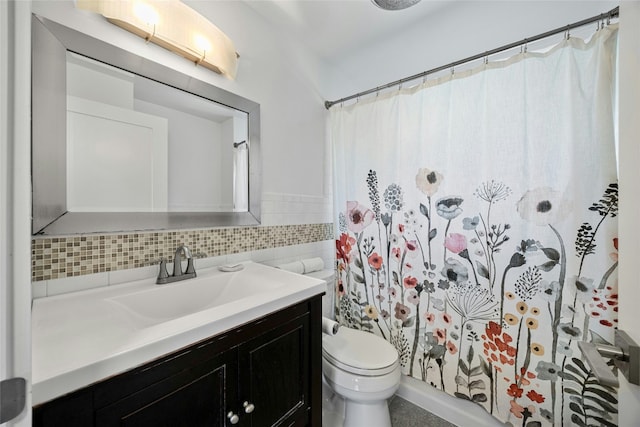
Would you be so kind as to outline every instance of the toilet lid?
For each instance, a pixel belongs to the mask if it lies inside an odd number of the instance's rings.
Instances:
[[[332,364],[346,371],[368,376],[382,375],[391,372],[398,366],[398,352],[392,345],[382,338],[367,332],[341,327],[334,336],[323,334],[323,356]]]

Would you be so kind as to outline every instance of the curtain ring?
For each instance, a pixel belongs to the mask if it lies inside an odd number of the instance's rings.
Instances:
[[[452,68],[451,66],[451,75],[453,76],[455,71],[453,66]]]
[[[610,25],[610,23],[612,16],[611,12],[609,12],[607,16],[607,25]]]
[[[566,36],[566,40],[569,40],[570,38],[570,27],[568,24],[567,27],[565,34]]]

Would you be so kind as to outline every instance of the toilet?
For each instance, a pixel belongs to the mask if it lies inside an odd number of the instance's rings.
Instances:
[[[335,335],[322,334],[323,405],[323,427],[391,427],[387,400],[394,395],[400,385],[401,371],[397,350],[389,342],[374,334],[341,326]],[[310,274],[327,282],[327,292],[323,299],[323,316],[333,319],[333,296],[334,292],[333,271],[323,271]]]

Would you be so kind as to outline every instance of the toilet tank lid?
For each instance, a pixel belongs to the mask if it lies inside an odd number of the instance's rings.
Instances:
[[[330,336],[323,333],[323,352],[340,363],[357,369],[374,370],[378,370],[394,366],[398,360],[398,353],[394,346],[382,338],[371,333],[344,327],[341,327],[336,335]]]

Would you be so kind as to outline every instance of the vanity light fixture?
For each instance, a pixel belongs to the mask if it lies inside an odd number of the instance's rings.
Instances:
[[[207,19],[183,3],[179,0],[76,0],[76,7],[103,15],[109,22],[164,48],[208,69],[233,79],[236,74],[238,56],[232,41],[218,28]]]

